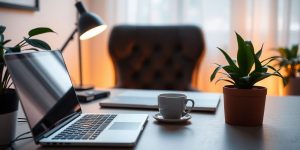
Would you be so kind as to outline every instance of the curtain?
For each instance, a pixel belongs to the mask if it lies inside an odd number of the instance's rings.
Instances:
[[[226,50],[232,57],[236,57],[237,47],[235,32],[239,33],[244,39],[252,41],[256,50],[260,49],[261,45],[264,44],[263,58],[278,54],[273,49],[277,47],[289,46],[300,43],[300,0],[208,0],[120,0],[108,0],[107,3],[109,17],[108,24],[111,26],[119,24],[150,25],[166,25],[189,24],[197,25],[202,28],[205,36],[206,46],[206,51],[204,59],[200,66],[197,87],[203,91],[210,92],[221,92],[223,86],[227,83],[220,83],[216,84],[209,81],[210,75],[215,67],[214,63],[226,64],[226,62],[222,55],[215,47],[219,47]],[[281,95],[282,84],[279,78],[272,77],[257,84],[268,87],[268,95]]]

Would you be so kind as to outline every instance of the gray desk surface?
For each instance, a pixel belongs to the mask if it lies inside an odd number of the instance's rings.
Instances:
[[[262,149],[273,150],[300,150],[300,97],[292,96],[287,97],[267,97],[263,127],[244,127],[232,126],[225,124],[224,120],[223,101],[222,99],[216,113],[192,113],[192,118],[190,122],[186,124],[177,125],[173,124],[161,124],[156,122],[152,117],[157,111],[151,110],[116,109],[99,108],[99,101],[95,101],[87,104],[83,104],[82,107],[84,112],[100,113],[145,113],[150,115],[148,123],[135,148],[117,148],[85,147],[44,147],[37,145],[30,139],[18,142],[14,147],[16,149],[100,149],[114,149],[112,150],[123,149],[152,150],[175,150],[179,149],[196,150],[204,149],[215,150],[230,150],[241,149],[245,150],[249,149],[254,150]],[[18,123],[17,130],[17,135],[25,132],[29,130],[26,123]],[[113,90],[111,94],[115,94],[124,90]]]

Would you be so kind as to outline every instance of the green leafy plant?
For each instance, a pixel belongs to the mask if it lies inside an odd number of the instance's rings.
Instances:
[[[259,59],[262,53],[263,45],[259,51],[255,53],[253,45],[251,41],[246,41],[236,32],[237,42],[238,44],[237,59],[236,61],[231,58],[222,48],[218,48],[227,60],[228,64],[224,65],[216,64],[217,66],[211,75],[210,80],[211,82],[215,79],[217,72],[225,76],[219,78],[216,82],[223,81],[228,82],[232,84],[237,88],[242,89],[250,89],[258,82],[271,76],[276,76],[281,78],[286,85],[286,81],[283,77],[279,72],[279,69],[275,69],[275,68],[269,64],[280,56],[275,56],[267,58],[261,61]],[[222,69],[226,72],[221,72]]]
[[[299,76],[300,72],[300,55],[298,55],[299,45],[293,45],[290,49],[288,48],[280,48],[276,49],[280,54],[281,56],[282,57],[277,59],[279,63],[277,64],[281,67],[283,67],[286,73],[285,77],[287,80],[291,77],[295,77]]]
[[[41,27],[33,29],[28,32],[28,37],[24,37],[24,39],[20,42],[14,46],[5,46],[12,40],[8,39],[5,39],[4,33],[7,27],[0,25],[0,95],[2,95],[6,89],[10,88],[12,84],[11,85],[10,78],[11,78],[6,68],[4,60],[4,55],[7,53],[17,52],[21,52],[21,50],[33,50],[37,51],[40,49],[47,50],[51,50],[51,47],[45,42],[41,40],[33,38],[36,36],[45,33],[54,32],[51,28]],[[27,46],[32,46],[30,47]]]

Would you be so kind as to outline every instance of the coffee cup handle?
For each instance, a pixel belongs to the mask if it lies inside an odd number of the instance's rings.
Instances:
[[[191,111],[194,107],[194,100],[190,99],[186,99],[186,104],[187,104],[189,100],[192,104],[192,106],[184,112],[183,111],[183,116],[184,116],[189,113],[191,112]]]

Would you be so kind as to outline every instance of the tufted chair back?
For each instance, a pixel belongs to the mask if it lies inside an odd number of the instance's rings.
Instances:
[[[195,69],[200,62],[204,51],[204,41],[201,29],[195,26],[138,26],[120,25],[114,27],[112,30],[109,41],[109,52],[115,68],[116,76],[116,87],[121,88],[148,89],[171,90],[192,90],[191,83],[192,83],[193,73]]]

